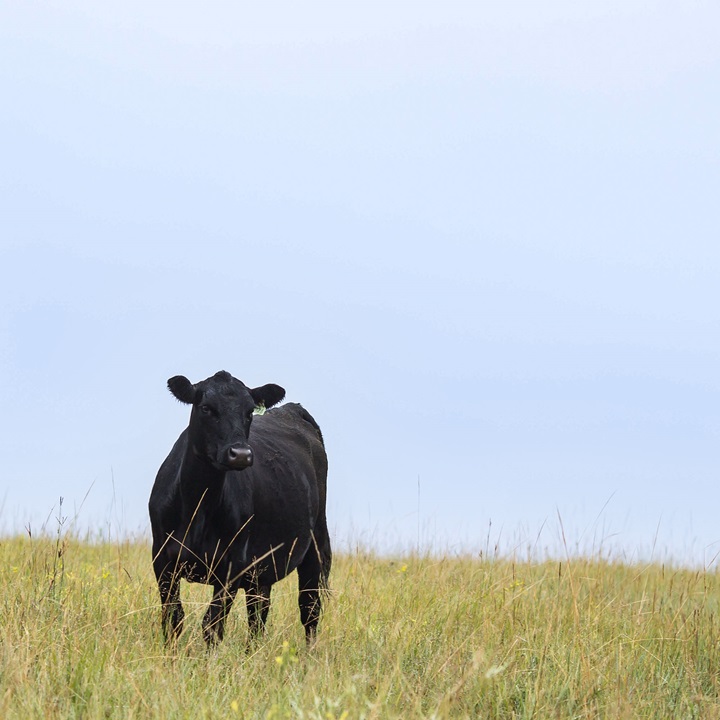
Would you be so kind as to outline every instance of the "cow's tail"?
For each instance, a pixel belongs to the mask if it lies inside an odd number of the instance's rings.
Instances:
[[[330,595],[329,577],[332,564],[332,554],[330,540],[324,511],[319,517],[314,530],[314,536],[315,550],[319,563],[318,588],[321,595],[324,599],[328,599]]]

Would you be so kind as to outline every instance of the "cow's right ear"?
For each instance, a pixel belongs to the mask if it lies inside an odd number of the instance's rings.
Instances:
[[[174,376],[168,380],[167,384],[170,391],[179,401],[187,404],[191,404],[195,401],[196,390],[195,386],[184,376]]]

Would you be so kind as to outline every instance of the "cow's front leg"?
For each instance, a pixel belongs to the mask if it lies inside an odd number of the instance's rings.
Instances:
[[[246,600],[249,630],[249,643],[261,636],[265,629],[270,606],[271,585],[255,585],[246,590]]]
[[[180,576],[166,567],[159,570],[156,567],[156,572],[162,610],[162,626],[164,637],[167,642],[177,639],[183,630],[184,611],[180,599]]]
[[[226,584],[214,583],[214,594],[211,602],[206,612],[202,622],[204,638],[206,642],[209,646],[213,646],[223,639],[224,631],[225,621],[234,601],[237,591],[237,587],[228,587]]]

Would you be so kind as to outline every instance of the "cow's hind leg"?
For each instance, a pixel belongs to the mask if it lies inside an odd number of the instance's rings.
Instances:
[[[256,639],[264,632],[270,607],[271,585],[255,585],[246,590],[246,600],[249,631],[249,641],[251,642]]]
[[[238,588],[230,587],[223,583],[214,583],[214,592],[213,597],[203,619],[202,623],[204,639],[209,646],[213,646],[223,639],[225,622],[234,601]]]
[[[298,567],[299,593],[299,606],[302,623],[305,629],[308,647],[314,643],[322,608],[323,595],[328,595],[328,583],[332,560],[332,554],[330,540],[325,516],[321,513],[313,532],[313,538],[305,556]]]
[[[306,555],[298,568],[299,594],[298,599],[301,621],[305,629],[307,645],[313,645],[322,608],[321,591],[325,587],[320,558],[314,544],[311,545]]]

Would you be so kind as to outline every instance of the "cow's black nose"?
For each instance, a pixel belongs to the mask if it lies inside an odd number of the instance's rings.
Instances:
[[[229,466],[235,469],[243,469],[249,467],[253,464],[253,454],[251,449],[247,447],[230,447],[227,452],[228,462]]]

